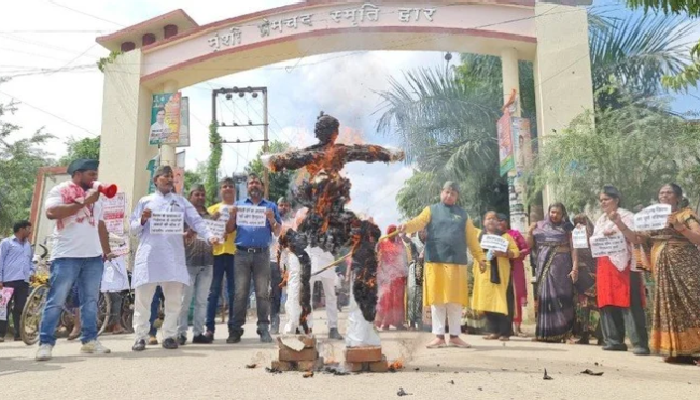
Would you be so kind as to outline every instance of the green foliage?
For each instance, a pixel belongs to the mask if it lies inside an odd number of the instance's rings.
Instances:
[[[200,184],[204,184],[207,179],[207,162],[199,162],[196,167],[194,171],[186,170],[184,174],[184,193],[187,195],[194,185]]]
[[[104,57],[100,58],[96,64],[97,64],[99,70],[104,73],[104,69],[107,64],[109,64],[113,63],[116,58],[120,55],[124,53],[120,51],[111,51],[108,57]]]
[[[293,173],[289,171],[282,171],[284,172],[269,173],[269,200],[276,202],[280,197],[289,196],[290,184],[292,179]],[[251,160],[249,164],[245,169],[247,173],[253,172],[262,178],[264,173],[264,167],[261,160],[263,152],[259,151],[255,159]],[[276,141],[271,141],[269,145],[269,153],[280,153],[289,149],[289,144],[284,142]]]
[[[100,151],[100,136],[93,138],[87,138],[76,140],[72,138],[67,141],[68,149],[67,154],[60,158],[58,162],[59,166],[68,166],[73,160],[82,158],[93,159],[99,159]]]
[[[215,202],[218,195],[219,182],[219,177],[218,172],[223,152],[222,145],[222,139],[218,131],[217,125],[214,121],[210,126],[209,138],[211,150],[211,152],[207,167],[205,187],[207,192],[207,203],[212,204]]]
[[[691,16],[700,16],[700,3],[696,0],[627,0],[628,6],[632,8],[643,8],[647,11],[660,11],[667,14],[683,14],[685,13]]]
[[[28,219],[31,205],[33,190],[36,179],[38,168],[49,165],[53,162],[42,148],[53,136],[43,132],[41,128],[26,139],[16,139],[12,134],[18,132],[21,128],[3,119],[9,114],[13,114],[17,109],[17,104],[13,102],[8,104],[0,104],[0,235],[5,236],[12,233],[12,226],[15,221],[22,219]]]
[[[574,211],[582,211],[588,206],[596,206],[598,193],[605,184],[615,185],[622,192],[624,206],[631,208],[637,205],[647,205],[656,199],[659,188],[665,183],[674,182],[681,184],[689,195],[696,196],[700,188],[698,163],[700,159],[700,126],[664,111],[662,104],[653,109],[637,106],[628,98],[626,105],[620,108],[597,109],[594,116],[590,111],[574,120],[569,128],[558,134],[548,136],[540,145],[540,150],[531,179],[534,184],[530,196],[548,184],[555,189],[554,198],[563,202]]]

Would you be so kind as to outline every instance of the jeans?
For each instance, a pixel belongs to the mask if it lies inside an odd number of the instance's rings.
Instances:
[[[281,273],[279,268],[277,262],[270,262],[270,269],[271,273],[270,284],[270,299],[271,303],[270,310],[270,320],[273,327],[279,328],[280,322],[280,317],[279,317],[281,306],[281,302],[282,290],[279,286],[282,280]]]
[[[207,301],[211,285],[213,275],[212,266],[205,266],[203,267],[187,267],[190,278],[190,285],[184,288],[183,300],[179,320],[179,325],[178,334],[181,336],[186,336],[188,325],[188,318],[190,306],[194,296],[195,302],[193,321],[193,335],[196,336],[203,334],[207,310]]]
[[[20,322],[22,314],[29,292],[29,284],[21,279],[17,281],[12,281],[3,283],[4,287],[14,289],[10,302],[8,304],[8,309],[6,315],[6,320],[0,320],[0,338],[4,338],[7,332],[7,328],[10,315],[10,310],[12,313],[14,328],[14,339],[20,338]],[[9,309],[11,304],[12,306],[12,310]]]
[[[240,251],[236,256],[236,265],[234,269],[235,277],[234,309],[232,325],[229,325],[232,331],[240,333],[245,322],[250,288],[251,276],[254,282],[256,299],[257,317],[258,319],[257,324],[259,329],[267,331],[269,327],[270,303],[270,264],[269,249],[258,253],[251,253]]]
[[[153,295],[151,304],[150,309],[150,316],[149,320],[150,324],[149,336],[156,336],[157,332],[157,328],[153,325],[158,317],[159,305],[162,297],[164,297],[163,290],[161,286],[157,286]]]
[[[44,309],[40,327],[40,344],[48,344],[53,346],[56,342],[55,333],[65,302],[74,283],[77,282],[80,293],[81,329],[81,343],[87,343],[97,339],[97,303],[100,291],[100,287],[104,266],[101,256],[88,258],[58,258],[53,261],[50,279],[50,287]]]
[[[121,319],[123,300],[121,293],[106,293],[109,297],[111,304],[109,325],[121,324]]]
[[[230,330],[233,322],[234,287],[234,255],[228,254],[214,256],[214,262],[212,274],[212,278],[207,302],[206,321],[206,327],[208,332],[215,333],[215,318],[218,307],[219,300],[222,292],[222,285],[225,274],[226,279],[228,306],[228,325]]]

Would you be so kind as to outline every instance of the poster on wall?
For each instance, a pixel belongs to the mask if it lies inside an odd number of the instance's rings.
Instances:
[[[181,110],[181,93],[160,94],[153,95],[151,125],[149,136],[149,145],[160,145],[166,143],[170,143],[175,144],[179,143],[179,137]]]
[[[511,120],[510,113],[506,110],[501,118],[497,121],[497,131],[499,151],[500,167],[500,173],[502,177],[512,170],[515,166],[513,141],[511,131]]]
[[[180,117],[179,140],[177,143],[177,147],[188,147],[191,145],[190,136],[190,118],[189,97],[182,97],[180,107]],[[184,163],[177,165],[184,165]]]
[[[532,164],[532,144],[530,120],[527,118],[514,117],[516,118],[512,118],[512,141],[514,146],[515,162],[515,168],[518,176],[522,176],[523,172],[528,170]]]

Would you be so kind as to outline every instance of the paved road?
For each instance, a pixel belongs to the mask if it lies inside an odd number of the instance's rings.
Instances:
[[[101,341],[114,351],[108,356],[79,355],[79,344],[60,340],[54,351],[55,359],[41,364],[32,360],[37,346],[28,347],[21,343],[6,342],[0,345],[0,387],[5,398],[10,395],[18,399],[188,399],[335,399],[396,399],[400,387],[413,395],[405,399],[654,399],[700,399],[700,368],[691,366],[668,366],[657,357],[635,357],[630,353],[608,353],[595,346],[537,344],[525,339],[516,339],[506,344],[483,341],[479,336],[466,337],[474,349],[446,349],[428,350],[423,346],[432,338],[428,333],[386,332],[381,334],[385,353],[391,361],[403,356],[407,363],[406,370],[397,373],[336,376],[318,373],[307,380],[299,373],[269,374],[263,369],[275,356],[275,345],[262,345],[254,335],[254,326],[248,325],[242,343],[229,346],[223,341],[225,326],[217,327],[222,334],[212,345],[188,345],[174,351],[153,347],[142,353],[130,352],[133,336],[104,336]],[[324,341],[322,352],[326,358],[342,359],[343,343]],[[585,369],[605,373],[599,377],[580,374]],[[325,328],[318,326],[319,337],[325,337]],[[326,316],[318,312],[315,319],[319,323]],[[246,369],[246,364],[257,363],[259,368]],[[553,380],[543,380],[544,368]],[[345,329],[341,319],[341,333]]]

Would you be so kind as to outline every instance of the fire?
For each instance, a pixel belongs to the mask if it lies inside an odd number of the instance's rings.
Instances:
[[[405,368],[404,362],[402,358],[400,358],[396,360],[389,365],[389,370],[393,372],[394,372]]]

